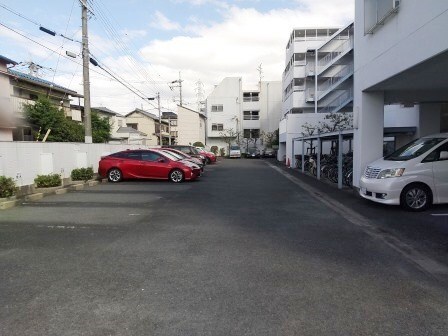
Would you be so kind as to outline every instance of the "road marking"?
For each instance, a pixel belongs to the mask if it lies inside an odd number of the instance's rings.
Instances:
[[[448,214],[430,214],[433,216],[448,216]]]
[[[129,216],[140,216],[140,214],[136,214],[133,213],[129,214]]]
[[[280,168],[266,161],[268,166],[275,170],[285,177],[293,183],[308,192],[314,198],[327,206],[344,218],[353,224],[362,228],[365,233],[372,237],[381,241],[385,244],[401,254],[406,259],[428,274],[435,278],[445,280],[448,273],[448,267],[415,250],[412,246],[402,241],[389,232],[385,232],[369,221],[369,219],[324,194],[318,192],[318,190],[303,182],[297,178],[285,172]]]

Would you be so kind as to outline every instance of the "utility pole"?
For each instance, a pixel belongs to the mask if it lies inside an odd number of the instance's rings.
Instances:
[[[172,81],[171,84],[178,83],[178,85],[170,85],[171,91],[174,88],[179,88],[180,102],[179,106],[183,106],[182,93],[182,84],[183,80],[181,78],[181,73],[179,70],[179,79],[177,80]]]
[[[89,63],[90,57],[88,45],[88,37],[87,16],[88,12],[87,7],[85,0],[80,0],[82,8],[82,45],[83,67],[83,76],[84,98],[84,113],[85,135],[85,143],[93,143],[92,132],[91,118],[90,95]]]
[[[257,70],[259,73],[259,88],[261,92],[261,83],[264,76],[263,77],[263,73],[262,62],[257,69]]]
[[[162,140],[162,131],[161,114],[161,109],[160,98],[160,94],[158,91],[157,96],[158,104],[159,122],[159,143],[161,147],[163,145]]]

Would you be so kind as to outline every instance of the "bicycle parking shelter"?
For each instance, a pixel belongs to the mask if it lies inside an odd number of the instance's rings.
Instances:
[[[303,174],[305,171],[305,142],[317,140],[317,153],[316,153],[317,169],[316,174],[319,181],[321,178],[321,165],[322,143],[328,141],[338,141],[338,189],[342,189],[343,185],[343,140],[352,140],[354,131],[353,128],[349,130],[343,130],[332,132],[313,135],[309,136],[297,137],[292,139],[292,158],[296,157],[295,156],[294,151],[294,144],[297,140],[302,142],[302,158],[301,163],[302,165],[301,170]]]

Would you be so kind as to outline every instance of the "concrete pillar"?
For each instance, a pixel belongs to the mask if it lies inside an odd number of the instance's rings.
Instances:
[[[359,187],[359,179],[367,164],[381,157],[383,153],[384,114],[384,92],[361,92],[355,89],[355,97],[354,104],[355,118],[354,125],[355,129],[354,134],[354,162],[353,183],[355,187]]]
[[[418,129],[417,131],[418,137],[420,137],[432,134],[440,133],[441,126],[440,124],[441,104],[435,103],[431,104],[420,104],[419,119]]]

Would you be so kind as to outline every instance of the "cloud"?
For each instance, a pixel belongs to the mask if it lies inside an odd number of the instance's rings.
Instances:
[[[170,31],[175,30],[179,30],[181,25],[175,22],[171,21],[159,11],[156,11],[153,17],[151,24],[151,26],[158,29]]]
[[[243,85],[254,87],[258,81],[259,75],[256,69],[262,63],[264,80],[281,80],[282,73],[284,68],[285,49],[286,43],[292,30],[299,27],[340,27],[353,20],[354,12],[352,0],[325,0],[317,1],[305,0],[297,2],[297,9],[280,9],[262,13],[252,8],[245,8],[231,7],[225,15],[224,21],[209,27],[196,24],[184,27],[184,31],[194,31],[196,36],[177,36],[167,40],[154,40],[141,50],[141,54],[150,62],[161,66],[167,69],[173,69],[181,70],[186,81],[185,86],[191,100],[194,100],[194,83],[199,78],[204,82],[207,94],[211,92],[214,84],[218,84],[225,76],[243,76]]]

